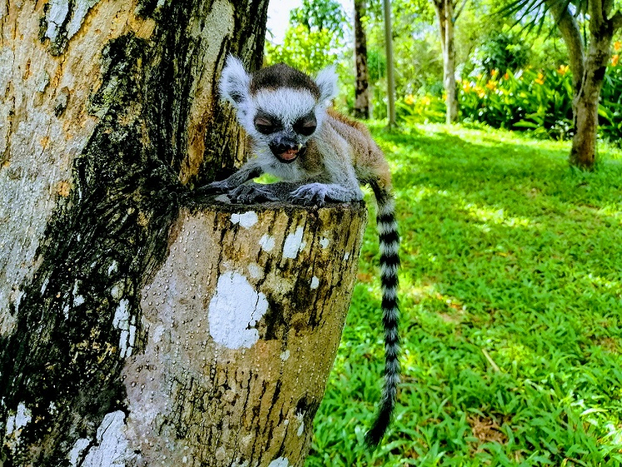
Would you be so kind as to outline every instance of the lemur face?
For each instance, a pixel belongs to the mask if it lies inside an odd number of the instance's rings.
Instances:
[[[322,119],[324,109],[308,91],[283,88],[275,90],[263,90],[257,93],[252,99],[254,109],[252,122],[254,131],[250,134],[255,141],[256,146],[262,145],[267,146],[273,155],[282,163],[290,163],[304,155],[308,141],[313,137]]]
[[[255,150],[259,153],[271,153],[282,163],[288,164],[304,156],[308,142],[319,130],[325,115],[327,102],[337,94],[337,78],[333,68],[329,67],[318,74],[315,80],[309,76],[284,64],[277,64],[250,75],[245,71],[241,62],[233,56],[229,56],[220,81],[221,95],[236,107],[238,120],[255,143]]]

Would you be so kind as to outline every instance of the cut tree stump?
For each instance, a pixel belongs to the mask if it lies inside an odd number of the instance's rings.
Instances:
[[[119,344],[130,354],[123,375],[129,404],[127,420],[128,451],[138,451],[144,465],[188,466],[302,466],[312,437],[312,421],[324,394],[327,379],[333,364],[350,302],[366,218],[366,210],[362,203],[317,209],[263,205],[241,206],[213,206],[191,210],[183,209],[173,227],[168,258],[142,292],[141,351],[132,351],[135,324],[124,323],[127,329]]]

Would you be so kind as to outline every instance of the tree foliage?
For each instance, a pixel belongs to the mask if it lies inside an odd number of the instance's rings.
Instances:
[[[478,64],[481,71],[490,76],[494,70],[504,73],[509,70],[514,72],[525,67],[529,61],[529,45],[519,39],[517,35],[509,31],[498,30],[494,30],[486,37],[484,43],[474,52],[474,62]]]
[[[320,0],[316,1],[304,0],[302,6],[294,9],[290,12],[290,25],[302,25],[310,32],[322,31],[326,30],[337,36],[340,40],[344,38],[344,25],[348,24],[348,20],[344,11],[340,3],[334,0]]]

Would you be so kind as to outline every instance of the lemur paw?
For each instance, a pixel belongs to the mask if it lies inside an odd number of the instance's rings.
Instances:
[[[226,193],[229,189],[228,185],[227,185],[225,180],[213,182],[196,189],[197,194],[203,194],[207,195],[218,194]]]
[[[308,206],[324,206],[329,199],[328,194],[328,189],[325,184],[317,183],[313,183],[311,184],[303,185],[289,194],[289,201],[296,204],[300,204]]]
[[[250,204],[258,202],[273,201],[277,201],[278,197],[269,188],[265,188],[269,185],[249,184],[251,185],[241,185],[227,194],[231,202],[235,204]]]

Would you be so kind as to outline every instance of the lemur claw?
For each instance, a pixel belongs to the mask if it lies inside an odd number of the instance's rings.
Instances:
[[[279,198],[273,194],[271,190],[267,189],[260,185],[260,186],[254,184],[248,185],[243,184],[236,188],[227,194],[231,202],[237,204],[250,204],[263,201],[275,201]]]
[[[229,189],[228,185],[227,185],[225,180],[213,182],[203,186],[196,189],[197,194],[207,195],[218,194],[226,193]]]
[[[307,206],[317,206],[321,207],[325,206],[328,199],[326,190],[321,187],[316,185],[304,185],[295,190],[289,195],[288,200],[294,204],[299,204]]]

